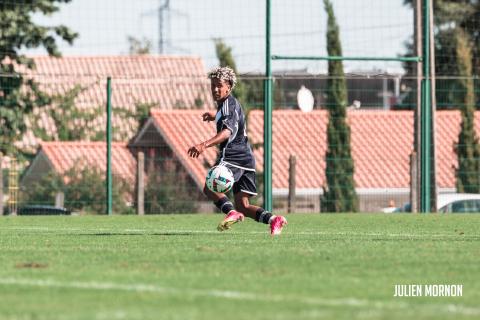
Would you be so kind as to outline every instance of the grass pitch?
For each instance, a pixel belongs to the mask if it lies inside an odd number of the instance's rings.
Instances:
[[[111,216],[45,217],[4,217],[0,219],[0,319],[249,319],[428,319],[463,319],[480,317],[480,215],[324,215],[288,215],[289,223],[281,237],[273,238],[267,233],[267,226],[248,220],[220,234],[215,228],[222,215]],[[393,297],[395,284],[463,284],[463,297]]]

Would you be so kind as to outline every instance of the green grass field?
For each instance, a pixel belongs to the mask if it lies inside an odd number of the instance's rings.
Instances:
[[[235,226],[231,231],[220,233],[215,230],[221,215],[174,215],[148,216],[4,217],[0,219],[0,319],[7,319],[256,319],[455,319],[480,318],[480,215],[288,215],[289,224],[281,237],[273,238],[267,233],[267,226],[248,220]],[[395,284],[463,284],[463,297],[393,297]]]

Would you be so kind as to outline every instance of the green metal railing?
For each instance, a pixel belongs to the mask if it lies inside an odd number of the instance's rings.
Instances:
[[[271,58],[273,60],[312,60],[341,61],[389,61],[412,62],[420,62],[422,59],[422,57],[372,57],[362,56],[356,57],[334,56],[294,56],[276,55],[272,55]]]
[[[353,61],[378,61],[423,62],[423,71],[424,77],[421,83],[422,98],[421,101],[421,123],[420,160],[421,181],[420,188],[421,199],[420,204],[421,212],[430,212],[430,185],[431,177],[430,166],[431,158],[430,160],[431,134],[430,130],[431,116],[431,105],[430,52],[430,0],[423,0],[423,57],[414,56],[412,57],[372,57],[360,56],[356,57],[334,56],[298,56],[276,55],[271,55],[271,0],[266,0],[266,65],[264,127],[264,197],[265,207],[268,211],[272,209],[272,127],[272,106],[273,86],[271,66],[271,60],[333,60],[342,61],[346,60]]]
[[[423,77],[421,84],[421,131],[421,159],[421,177],[420,192],[421,196],[420,203],[420,210],[425,213],[431,211],[430,204],[430,184],[431,178],[430,165],[431,161],[430,156],[431,140],[431,132],[430,128],[432,111],[431,110],[431,85],[430,54],[430,0],[424,0],[423,23]]]
[[[264,206],[266,210],[272,211],[273,207],[272,182],[272,96],[273,86],[271,66],[271,40],[270,42],[271,34],[271,0],[267,0],[266,3],[266,68],[265,91],[264,129]]]

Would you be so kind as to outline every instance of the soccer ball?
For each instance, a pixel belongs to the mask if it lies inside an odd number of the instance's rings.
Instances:
[[[233,174],[231,170],[225,166],[220,165],[211,168],[208,172],[206,178],[206,184],[209,189],[214,192],[221,193],[225,193],[229,191],[232,187],[234,183],[234,179]]]

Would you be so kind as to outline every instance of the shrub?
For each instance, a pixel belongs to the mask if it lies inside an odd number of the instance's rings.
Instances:
[[[80,211],[97,214],[102,214],[106,212],[106,200],[105,173],[94,167],[88,167],[79,162],[62,175],[52,172],[44,175],[36,182],[24,188],[20,198],[21,205],[28,204],[54,204],[56,194],[63,191],[65,200],[64,206],[71,211]],[[129,183],[123,179],[117,176],[113,176],[112,187],[112,200],[113,204],[112,208],[114,213],[125,214],[134,213],[133,208],[127,204],[131,199],[133,194]]]

